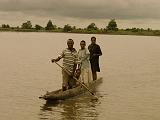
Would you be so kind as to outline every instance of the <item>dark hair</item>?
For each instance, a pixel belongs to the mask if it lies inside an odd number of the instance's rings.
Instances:
[[[67,43],[70,41],[74,43],[73,39],[69,39],[68,38]]]
[[[84,42],[85,44],[87,43],[83,40],[79,43]]]
[[[91,40],[94,38],[96,41],[96,37],[92,36],[94,37],[91,37]]]

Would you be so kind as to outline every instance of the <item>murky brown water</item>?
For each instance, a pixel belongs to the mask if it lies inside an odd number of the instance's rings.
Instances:
[[[100,58],[101,72],[99,75],[103,77],[103,83],[97,87],[97,93],[100,97],[99,101],[91,101],[91,96],[87,94],[57,103],[47,103],[43,100],[39,100],[38,97],[47,91],[55,90],[61,87],[61,71],[59,67],[54,64],[51,64],[50,59],[58,54],[66,45],[65,41],[69,38],[73,38],[75,41],[75,47],[78,48],[80,40],[86,40],[89,44],[91,35],[54,33],[26,33],[4,32],[0,32],[0,89],[1,93],[0,102],[0,120],[39,120],[43,119],[50,120],[159,120],[160,118],[160,68],[160,37],[128,36],[96,35],[98,43],[101,47],[104,55]]]

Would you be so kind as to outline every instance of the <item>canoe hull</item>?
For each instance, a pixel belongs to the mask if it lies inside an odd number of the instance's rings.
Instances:
[[[44,95],[39,97],[40,99],[49,100],[54,100],[54,101],[58,100],[62,100],[70,98],[81,94],[87,91],[85,87],[84,89],[84,87],[80,85],[81,86],[79,86],[75,88],[69,89],[65,91],[62,91],[62,89],[56,90],[57,91],[48,92]],[[95,89],[97,85],[102,82],[102,78],[100,78],[96,80],[91,82],[89,85],[86,86],[92,91],[94,90],[94,87]]]

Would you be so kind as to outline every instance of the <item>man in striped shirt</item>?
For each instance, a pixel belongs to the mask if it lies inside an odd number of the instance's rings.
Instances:
[[[76,69],[77,65],[76,62],[77,64],[77,52],[75,48],[73,48],[74,42],[72,39],[68,39],[67,42],[68,48],[64,49],[60,55],[57,57],[59,58],[53,59],[52,58],[52,62],[58,62],[59,60],[63,58],[63,66],[65,70],[62,70],[62,76],[63,80],[62,87],[63,91],[67,89],[73,88],[76,84],[76,82],[73,78],[74,73]],[[66,72],[67,70],[68,72]],[[69,74],[67,73],[69,72]]]

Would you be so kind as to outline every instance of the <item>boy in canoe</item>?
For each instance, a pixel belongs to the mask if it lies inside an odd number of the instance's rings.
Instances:
[[[64,49],[60,55],[59,54],[58,58],[54,59],[52,59],[52,62],[57,62],[61,59],[63,58],[63,67],[64,69],[62,71],[62,77],[63,81],[62,86],[62,90],[64,91],[68,89],[72,88],[76,85],[76,81],[77,80],[73,79],[73,76],[75,72],[77,65],[77,52],[75,48],[73,48],[74,42],[72,39],[68,39],[67,42],[67,44],[68,48]]]

